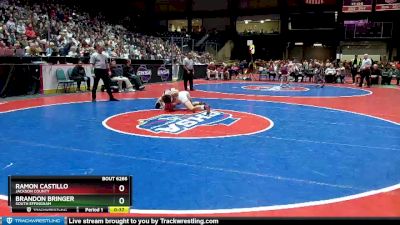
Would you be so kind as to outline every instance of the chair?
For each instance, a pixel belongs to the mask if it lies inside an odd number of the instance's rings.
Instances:
[[[269,79],[269,75],[267,71],[263,70],[259,75],[259,81],[263,80],[261,79],[264,78],[265,78],[265,80]]]
[[[67,71],[67,75],[69,79],[70,78],[72,74],[73,68],[69,68]]]
[[[390,85],[391,83],[392,77],[389,72],[382,72],[382,84],[386,84]]]
[[[71,80],[69,80],[65,74],[64,70],[62,69],[57,69],[56,71],[56,75],[58,83],[56,91],[57,94],[58,92],[58,90],[61,85],[63,86],[65,94],[67,91],[67,89],[70,90],[70,87],[75,84],[75,81]]]
[[[305,75],[308,79],[310,83],[313,82],[314,75],[314,71],[311,69],[309,69],[305,71]],[[306,78],[304,78],[305,83],[306,82]]]
[[[381,85],[382,83],[382,76],[381,76],[377,74],[371,74],[370,77],[370,84],[373,85],[371,84],[376,84]]]

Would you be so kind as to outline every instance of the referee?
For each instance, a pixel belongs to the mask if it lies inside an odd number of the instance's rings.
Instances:
[[[187,83],[189,80],[190,87],[190,91],[194,91],[193,85],[194,67],[194,62],[192,58],[192,53],[189,53],[187,59],[186,57],[183,61],[184,72],[183,74],[184,84],[184,89],[187,90]]]
[[[110,85],[109,70],[109,66],[107,61],[107,57],[103,52],[104,48],[100,45],[97,45],[96,48],[97,52],[93,53],[90,59],[90,63],[94,66],[94,82],[92,90],[92,102],[96,102],[96,93],[98,85],[100,79],[103,79],[102,80],[104,84],[111,101],[118,101],[120,100],[114,98],[111,91]]]
[[[362,87],[363,85],[364,77],[367,83],[367,87],[370,88],[371,84],[371,78],[370,80],[371,70],[372,61],[369,57],[368,54],[364,54],[364,58],[361,65],[360,70],[361,79],[360,80],[359,87]]]

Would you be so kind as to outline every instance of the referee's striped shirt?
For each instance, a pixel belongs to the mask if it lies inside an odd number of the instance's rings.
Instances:
[[[108,69],[108,64],[107,62],[108,58],[104,53],[98,54],[100,53],[96,52],[92,54],[90,59],[90,63],[93,64],[95,69]]]

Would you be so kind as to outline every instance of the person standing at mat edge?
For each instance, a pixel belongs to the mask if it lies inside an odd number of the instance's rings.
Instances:
[[[190,90],[193,91],[194,91],[193,86],[194,66],[194,62],[192,58],[193,58],[192,53],[189,53],[187,59],[186,57],[183,61],[184,72],[183,76],[184,82],[184,90],[187,90],[187,82],[189,81],[190,86]]]
[[[91,55],[90,62],[93,65],[94,69],[94,82],[92,90],[92,101],[95,102],[96,100],[96,93],[98,85],[100,79],[102,79],[110,99],[110,101],[119,101],[113,97],[110,86],[110,80],[111,80],[109,76],[111,73],[108,62],[107,63],[108,58],[103,52],[104,48],[100,45],[97,45],[96,48],[97,52],[96,52]]]
[[[360,73],[361,77],[360,80],[359,87],[362,87],[364,81],[364,77],[366,80],[368,89],[371,85],[371,81],[370,79],[371,71],[371,66],[372,62],[370,58],[369,59],[368,54],[364,54],[364,58],[362,61],[360,69]]]

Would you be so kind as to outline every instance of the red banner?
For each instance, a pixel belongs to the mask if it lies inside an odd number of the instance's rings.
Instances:
[[[366,12],[371,12],[372,10],[372,0],[344,0],[342,11],[345,13],[349,13]]]
[[[376,7],[376,11],[387,11],[396,10],[400,10],[400,0],[377,0]]]

